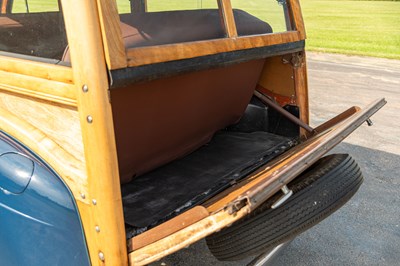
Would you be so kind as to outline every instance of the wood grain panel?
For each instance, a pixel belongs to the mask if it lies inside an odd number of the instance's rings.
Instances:
[[[267,58],[264,65],[263,71],[260,78],[259,83],[260,86],[268,90],[273,94],[283,96],[295,100],[294,77],[293,69],[291,65],[283,63],[283,56],[277,56],[275,57]]]
[[[120,21],[116,1],[102,0],[97,0],[98,4],[104,47],[105,58],[109,69],[116,69],[123,68],[127,66],[127,62],[126,58],[125,47],[122,38],[122,32],[120,26]]]
[[[128,66],[132,67],[149,64],[183,59],[215,54],[220,53],[247,49],[273,45],[296,41],[300,40],[298,32],[294,31],[289,32],[242,37],[240,37],[233,39],[228,38],[224,39],[203,41],[174,44],[149,47],[145,47],[128,49],[127,53],[128,59]]]
[[[1,5],[0,8],[0,12],[1,14],[5,14],[7,10],[7,6],[8,0],[2,0],[4,1],[0,1]]]
[[[39,101],[36,99],[18,96],[14,94],[0,92],[0,129],[19,140],[36,153],[54,168],[67,184],[76,198],[80,198],[80,193],[86,193],[87,183],[80,126],[78,113],[76,109],[63,107]]]
[[[136,266],[143,265],[147,265],[192,244],[244,217],[249,211],[249,210],[246,206],[233,215],[224,210],[222,210],[200,221],[156,242],[133,252],[129,253],[129,265]]]
[[[238,36],[236,25],[232,8],[231,1],[229,0],[218,0],[218,4],[220,12],[221,12],[223,23],[227,36],[227,37],[234,38]]]
[[[296,99],[297,105],[300,110],[300,120],[309,125],[309,107],[308,90],[308,86],[307,69],[306,64],[305,51],[300,54],[303,56],[302,63],[298,66],[294,67],[294,77],[295,83]],[[303,137],[307,136],[308,133],[302,127],[300,130],[300,135]]]
[[[76,106],[76,90],[74,86],[70,84],[43,79],[19,74],[4,71],[0,71],[0,86],[1,90],[13,92],[32,97],[57,103],[64,104],[70,106]]]
[[[133,251],[144,247],[162,239],[199,221],[207,217],[209,213],[203,206],[197,206],[176,217],[156,227],[137,236],[133,238],[128,240],[128,253]]]
[[[15,73],[40,78],[47,80],[61,82],[69,84],[73,84],[73,78],[72,69],[69,67],[57,65],[38,62],[5,56],[0,56],[0,70],[2,71]]]
[[[306,38],[306,32],[303,19],[300,3],[300,1],[298,0],[289,0],[290,5],[290,9],[291,9],[295,25],[296,29],[299,33],[299,36],[301,40],[305,40]]]
[[[128,261],[123,213],[114,130],[110,102],[108,97],[109,81],[103,44],[104,32],[108,32],[117,26],[113,16],[116,15],[115,1],[101,1],[62,0],[64,12],[64,17],[69,42],[74,81],[78,93],[77,98],[86,166],[86,171],[88,179],[87,186],[88,193],[84,196],[93,204],[78,203],[78,206],[84,228],[88,248],[92,265],[127,265]],[[101,26],[98,10],[101,10],[101,15],[105,20],[110,13],[110,24]],[[112,44],[108,43],[110,50],[108,55],[120,53],[112,49]],[[113,38],[107,35],[108,40],[112,42]],[[87,90],[82,90],[83,86],[87,86]],[[114,10],[106,10],[109,6]],[[97,4],[101,4],[101,8]]]

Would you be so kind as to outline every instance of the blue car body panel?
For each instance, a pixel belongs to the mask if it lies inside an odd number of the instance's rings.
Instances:
[[[44,163],[27,149],[5,134],[0,131],[0,265],[90,265],[89,257],[79,214],[71,193],[62,180]]]

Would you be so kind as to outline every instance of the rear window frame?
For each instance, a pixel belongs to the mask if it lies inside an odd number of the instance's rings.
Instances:
[[[298,0],[287,0],[289,16],[287,20],[292,26],[293,30],[289,30],[285,32],[238,36],[230,0],[215,0],[218,2],[221,18],[225,25],[226,37],[219,39],[202,40],[198,41],[131,48],[126,48],[123,41],[121,29],[119,27],[120,21],[116,1],[111,1],[99,0],[101,6],[102,26],[103,36],[106,53],[107,64],[110,70],[131,67],[137,67],[147,65],[187,59],[227,52],[257,48],[305,40],[305,36],[304,25]]]

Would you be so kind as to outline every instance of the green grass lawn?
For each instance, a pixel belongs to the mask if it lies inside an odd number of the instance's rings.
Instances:
[[[400,59],[400,1],[359,1],[337,0],[301,0],[302,9],[307,31],[307,49],[312,51],[351,54]],[[276,0],[231,0],[234,8],[240,8],[270,23],[276,32],[284,29],[282,18],[282,12],[277,9]],[[148,0],[150,11],[155,11],[177,9],[214,8],[216,0]],[[121,9],[129,10],[129,5],[126,0],[118,0]]]
[[[400,59],[400,1],[360,1],[338,0],[300,0],[307,31],[307,49],[313,51],[330,52]],[[270,23],[275,32],[284,30],[284,22],[281,9],[276,0],[231,0],[233,7],[242,9]],[[183,9],[216,8],[216,0],[148,0],[149,11],[154,11]],[[28,0],[31,12],[42,10],[50,11],[58,9],[56,0]],[[129,0],[117,0],[120,12],[129,12]],[[24,1],[14,1],[16,9],[22,12],[26,11]]]
[[[388,1],[344,1],[336,0],[332,1],[326,0],[322,1],[310,0],[303,0],[301,3],[307,31],[307,50],[370,56],[400,59],[400,2]]]

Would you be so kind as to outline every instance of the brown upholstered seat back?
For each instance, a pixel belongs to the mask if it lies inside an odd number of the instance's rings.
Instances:
[[[111,96],[117,147],[121,181],[123,183],[129,182],[135,175],[139,175],[191,152],[208,142],[215,132],[239,120],[250,100],[263,66],[264,60],[258,60],[222,68],[196,72],[133,85],[126,88],[111,90]]]

